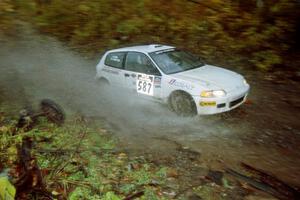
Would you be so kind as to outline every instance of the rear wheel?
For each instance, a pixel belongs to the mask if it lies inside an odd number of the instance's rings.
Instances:
[[[196,105],[193,99],[190,95],[185,92],[180,91],[176,91],[172,93],[169,99],[169,106],[177,115],[184,116],[193,116],[197,114],[197,110]]]

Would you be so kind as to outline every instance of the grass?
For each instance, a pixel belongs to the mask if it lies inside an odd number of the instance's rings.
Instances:
[[[42,118],[32,130],[25,132],[21,129],[15,130],[16,120],[8,120],[6,114],[2,111],[0,117],[0,163],[2,163],[2,169],[7,168],[13,173],[18,164],[17,146],[20,145],[25,137],[29,137],[33,139],[34,143],[34,147],[31,152],[32,156],[36,159],[46,185],[46,190],[58,199],[93,199],[114,200],[123,199],[128,196],[136,194],[140,195],[140,199],[168,199],[162,194],[162,189],[166,175],[166,168],[156,166],[139,157],[131,158],[125,153],[115,151],[115,146],[117,142],[106,130],[96,127],[92,128],[87,126],[86,122],[79,117],[76,117],[66,122],[65,126],[59,127],[46,121],[48,120]],[[21,178],[16,174],[12,174],[15,179]],[[30,192],[25,196],[30,197]]]

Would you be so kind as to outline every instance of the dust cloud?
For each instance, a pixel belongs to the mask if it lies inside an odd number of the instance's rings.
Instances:
[[[119,89],[114,88],[108,89],[100,89],[95,80],[95,67],[100,58],[93,60],[86,59],[63,45],[55,39],[45,36],[38,35],[33,30],[27,30],[27,32],[20,34],[19,38],[13,41],[11,40],[1,43],[0,54],[0,81],[2,93],[9,97],[18,109],[30,105],[36,107],[40,100],[45,98],[49,98],[60,104],[66,110],[68,117],[78,113],[84,116],[89,117],[97,118],[103,121],[105,126],[110,129],[115,133],[125,138],[130,134],[130,140],[135,137],[141,136],[141,140],[144,140],[144,136],[150,137],[159,137],[165,134],[175,137],[182,137],[193,140],[196,134],[196,138],[203,137],[216,133],[228,134],[233,131],[226,129],[219,118],[206,118],[204,119],[200,117],[188,118],[179,117],[167,109],[167,106],[154,102],[139,99],[135,96]]]

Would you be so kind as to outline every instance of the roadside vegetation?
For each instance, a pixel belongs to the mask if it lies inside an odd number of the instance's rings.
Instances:
[[[154,1],[147,0],[133,1],[107,0],[75,2],[71,1],[49,0],[35,0],[21,1],[3,0],[1,4],[1,28],[6,30],[13,27],[10,17],[15,19],[17,14],[20,19],[28,21],[40,31],[54,36],[83,52],[91,56],[97,55],[106,49],[127,45],[151,43],[162,43],[174,45],[192,50],[209,62],[232,66],[253,67],[263,70],[284,69],[297,69],[297,64],[288,62],[290,59],[297,60],[299,53],[299,2],[288,0],[270,1],[272,0],[228,1],[224,2],[219,0],[209,1],[171,0],[167,2],[162,0]]]
[[[87,121],[80,117],[75,117],[71,120],[67,121],[65,125],[60,127],[48,122],[45,118],[41,118],[33,129],[29,131],[16,128],[17,121],[10,119],[6,116],[5,111],[0,111],[0,170],[3,176],[10,177],[11,182],[17,191],[16,195],[16,199],[68,199],[72,200],[83,199],[92,199],[115,200],[130,198],[133,194],[141,199],[166,199],[162,193],[162,189],[166,176],[167,168],[156,166],[148,162],[142,157],[129,158],[125,152],[116,152],[115,147],[116,142],[106,130],[95,127],[87,126]],[[8,184],[1,182],[0,188],[6,188]],[[1,197],[6,193],[1,189]]]
[[[17,117],[12,118],[7,114],[12,110],[9,104],[2,103],[0,109],[0,199],[14,199],[18,200],[35,199],[47,200],[51,199],[62,200],[66,199],[73,200],[131,200],[135,199],[146,200],[165,200],[169,199],[188,200],[212,199],[217,200],[246,199],[259,199],[263,198],[289,200],[298,199],[300,193],[296,187],[287,184],[267,173],[244,163],[234,169],[225,167],[221,170],[211,169],[200,160],[200,153],[184,147],[178,143],[174,142],[176,146],[176,156],[172,156],[162,153],[157,157],[151,154],[133,155],[117,148],[118,142],[108,130],[104,129],[92,118],[88,118],[78,115],[69,116],[65,124],[59,126],[48,121],[46,117],[41,117],[33,123],[26,117],[30,125],[25,124],[22,128],[18,128],[19,121]],[[165,137],[160,140],[167,140]]]
[[[1,103],[0,114],[0,199],[16,199],[24,200],[28,199],[87,200],[130,200],[137,199],[144,200],[191,199],[228,199],[237,198],[250,194],[247,189],[240,187],[237,182],[219,171],[213,171],[206,168],[199,167],[198,153],[189,150],[178,145],[178,157],[166,158],[157,158],[147,155],[133,156],[117,149],[118,142],[110,132],[102,128],[93,120],[78,115],[70,116],[64,125],[59,126],[48,121],[45,117],[41,117],[34,123],[29,126],[25,124],[24,128],[18,128],[18,117],[11,114],[11,104]],[[190,171],[195,172],[195,175],[190,174]],[[26,118],[30,124],[30,118]]]

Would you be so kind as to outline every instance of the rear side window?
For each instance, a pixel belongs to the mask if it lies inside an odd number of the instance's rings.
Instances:
[[[125,52],[115,52],[113,53],[109,53],[106,57],[105,61],[105,65],[110,66],[116,68],[121,68],[119,69],[123,68],[123,63],[125,55]]]

